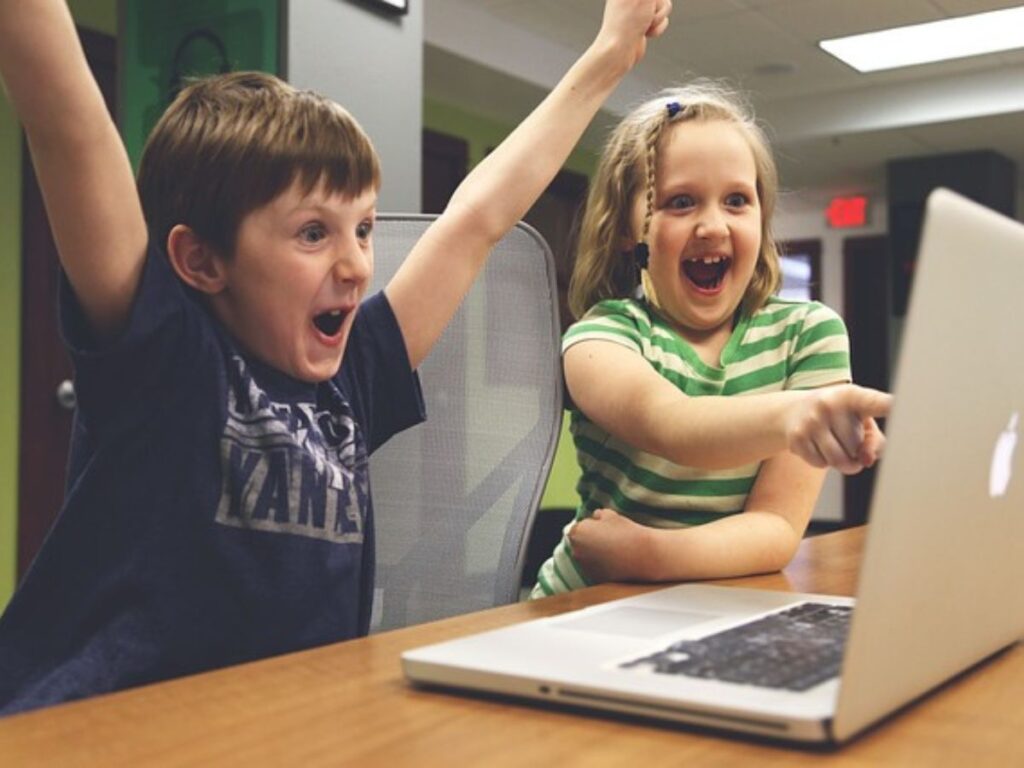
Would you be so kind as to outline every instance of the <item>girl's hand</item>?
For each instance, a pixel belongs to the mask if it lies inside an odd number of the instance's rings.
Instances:
[[[592,516],[579,521],[569,530],[568,536],[573,556],[592,582],[648,580],[643,568],[648,559],[648,543],[651,530],[609,509],[603,508],[595,511]]]
[[[607,0],[605,7],[601,28],[597,37],[597,41],[605,41],[614,48],[621,51],[627,67],[631,68],[643,58],[646,50],[647,40],[661,35],[667,28],[672,7],[672,0]]]
[[[854,474],[874,464],[880,456],[886,440],[874,419],[888,416],[891,407],[892,395],[876,390],[852,385],[840,385],[807,391],[798,399],[787,420],[786,435],[789,449],[815,467],[834,467],[845,474]]]

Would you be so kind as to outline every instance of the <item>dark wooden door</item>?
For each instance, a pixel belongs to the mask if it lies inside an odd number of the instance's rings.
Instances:
[[[422,212],[438,214],[443,211],[455,190],[467,174],[468,168],[468,145],[465,140],[437,132],[425,129],[422,134],[422,161],[421,192],[422,196],[421,207]]]
[[[72,409],[58,400],[58,389],[72,378],[72,369],[59,335],[57,319],[57,288],[60,273],[57,253],[39,189],[26,147],[23,151],[22,217],[22,312],[20,442],[17,570],[19,580],[28,568],[62,504],[72,416]],[[111,111],[115,115],[116,73],[116,45],[113,37],[81,28],[79,32],[90,65]]]
[[[563,333],[573,321],[568,305],[567,295],[569,282],[575,262],[575,251],[578,238],[579,222],[588,187],[588,180],[585,175],[571,171],[561,170],[545,191],[525,215],[523,219],[537,229],[547,242],[553,254],[556,271],[557,286],[559,294],[561,326]]]
[[[850,338],[854,383],[888,391],[890,385],[889,344],[891,305],[891,259],[888,236],[880,235],[847,238],[844,243],[844,314]],[[846,477],[844,483],[844,523],[856,525],[866,522],[876,471],[874,467],[853,476]]]

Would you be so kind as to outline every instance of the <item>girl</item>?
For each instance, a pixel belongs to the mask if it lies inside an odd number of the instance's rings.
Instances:
[[[563,339],[564,372],[572,406],[572,431],[582,471],[579,508],[552,557],[542,566],[532,598],[606,581],[669,581],[728,577],[780,569],[788,563],[804,533],[828,465],[850,474],[876,462],[885,441],[873,418],[888,414],[890,395],[851,385],[847,335],[840,317],[820,303],[787,301],[773,296],[780,282],[779,254],[770,227],[777,194],[777,174],[766,138],[733,93],[711,82],[665,92],[630,113],[611,135],[591,188],[581,230],[579,255],[570,286],[570,307],[578,320]]]

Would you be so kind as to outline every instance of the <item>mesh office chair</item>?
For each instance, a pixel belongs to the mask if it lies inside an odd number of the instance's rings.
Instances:
[[[371,631],[381,631],[512,602],[518,599],[528,536],[551,465],[561,423],[562,401],[557,291],[552,253],[540,235],[528,225],[519,224],[499,242],[455,317],[420,369],[428,421],[395,437],[370,458],[376,525],[377,575]],[[379,215],[375,228],[375,288],[384,287],[434,217],[425,215]]]

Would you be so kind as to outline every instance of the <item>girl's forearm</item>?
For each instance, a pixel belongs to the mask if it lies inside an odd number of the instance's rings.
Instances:
[[[801,539],[802,532],[798,532],[781,516],[768,512],[751,511],[727,517],[711,523],[684,529],[647,529],[647,558],[633,563],[639,570],[637,580],[656,582],[698,580],[736,577],[778,571],[787,565],[792,558]]]

